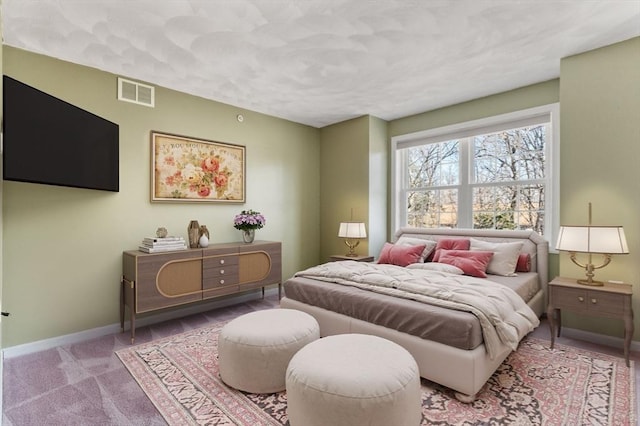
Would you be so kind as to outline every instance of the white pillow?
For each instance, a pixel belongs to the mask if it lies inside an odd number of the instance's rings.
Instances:
[[[436,245],[436,241],[424,239],[402,236],[396,241],[395,245],[405,246],[409,245],[410,246],[425,245],[425,248],[422,253],[420,257],[420,262],[424,262],[431,252],[435,249]]]
[[[484,241],[471,238],[470,241],[470,250],[481,251],[490,251],[494,253],[487,267],[486,273],[504,276],[514,276],[519,254],[523,246],[523,242],[519,242],[497,243]]]
[[[428,270],[451,273],[458,275],[463,275],[465,271],[453,265],[442,263],[429,262],[427,263],[414,263],[407,266],[407,268],[412,269]]]

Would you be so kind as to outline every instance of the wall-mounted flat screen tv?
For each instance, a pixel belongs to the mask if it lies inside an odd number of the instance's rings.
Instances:
[[[5,180],[112,191],[119,191],[119,126],[114,123],[7,76],[3,76],[3,176]]]

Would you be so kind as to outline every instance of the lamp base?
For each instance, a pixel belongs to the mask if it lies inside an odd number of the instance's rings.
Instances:
[[[577,280],[577,283],[580,284],[588,286],[602,286],[605,284],[601,281],[591,280]]]
[[[355,248],[359,245],[360,240],[355,240],[346,239],[345,242],[349,249],[349,253],[346,254],[346,256],[352,257],[356,257],[359,255],[355,252]]]
[[[592,254],[588,252],[588,263],[583,264],[578,261],[576,257],[576,252],[569,252],[571,261],[580,267],[585,269],[587,279],[577,280],[577,283],[588,286],[602,286],[604,285],[602,281],[593,280],[594,275],[594,270],[603,268],[609,264],[611,260],[611,254],[602,253],[602,256],[604,256],[604,262],[599,266],[595,266],[592,262]]]

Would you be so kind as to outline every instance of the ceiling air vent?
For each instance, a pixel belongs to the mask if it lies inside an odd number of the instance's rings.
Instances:
[[[155,102],[154,97],[154,87],[137,82],[118,77],[118,100],[129,102],[150,107],[154,107]]]

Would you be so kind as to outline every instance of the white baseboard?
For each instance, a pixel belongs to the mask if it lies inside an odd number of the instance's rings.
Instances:
[[[600,334],[577,329],[562,327],[562,337],[566,337],[572,339],[581,340],[598,344],[605,346],[613,347],[622,349],[624,346],[624,339],[622,338]],[[640,351],[640,342],[631,340],[630,351]]]
[[[50,349],[55,347],[77,343],[121,332],[120,324],[118,323],[66,335],[46,339],[10,347],[2,349],[2,358],[10,358]],[[136,318],[136,328],[165,321],[183,317],[224,307],[256,300],[262,297],[260,289],[240,295],[215,299],[210,302],[171,310],[138,318]],[[278,291],[277,287],[265,288],[265,295],[277,295]],[[125,318],[125,327],[127,327],[127,318]]]
[[[2,358],[11,358],[53,348],[59,346],[72,344],[121,332],[119,323],[92,329],[6,348],[2,349]],[[261,298],[261,290],[227,298],[216,299],[209,303],[186,307],[143,317],[136,319],[136,327],[140,327],[224,307],[247,302]],[[585,341],[622,349],[624,342],[622,338],[614,337],[581,330],[563,327],[561,336]],[[631,351],[640,351],[640,342],[632,340]],[[265,289],[265,295],[277,295],[277,287]]]

